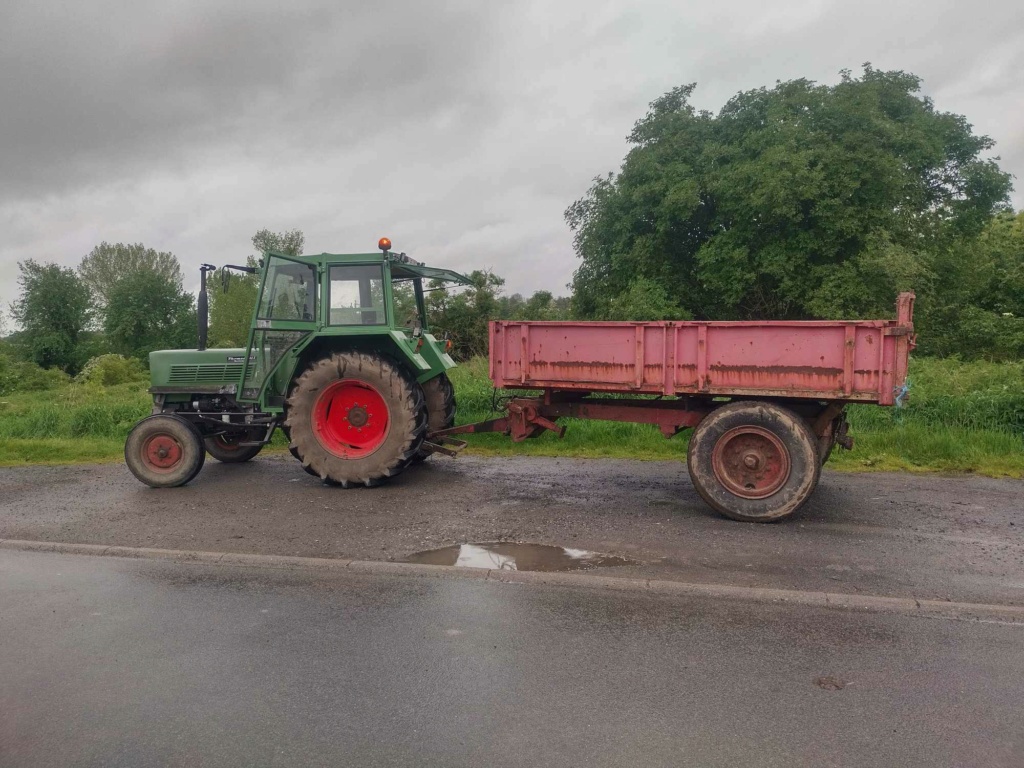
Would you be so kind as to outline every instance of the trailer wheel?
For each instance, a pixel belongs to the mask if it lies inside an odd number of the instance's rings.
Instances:
[[[128,468],[136,478],[148,486],[156,488],[182,486],[191,481],[201,470],[206,456],[201,435],[194,425],[179,416],[168,414],[158,414],[146,418],[137,423],[128,436],[125,446],[125,458]]]
[[[446,374],[442,373],[436,377],[425,382],[421,385],[425,396],[428,418],[428,433],[454,426],[456,414],[456,403],[454,387]],[[420,450],[412,461],[418,463],[426,460],[431,455]]]
[[[262,445],[252,446],[242,446],[238,444],[247,436],[243,434],[223,434],[204,438],[205,451],[213,458],[223,463],[242,463],[250,460],[260,453],[263,447]]]
[[[420,448],[427,429],[427,413],[422,388],[397,364],[385,358],[357,352],[335,353],[312,363],[296,382],[287,401],[286,426],[291,439],[290,447],[306,469],[326,482],[347,487],[358,485],[373,487],[404,471]]]
[[[688,469],[695,488],[710,506],[727,517],[744,522],[767,522],[780,520],[792,514],[806,501],[817,485],[821,469],[817,440],[804,420],[790,410],[771,403],[748,401],[732,403],[717,409],[702,420],[694,430],[688,447]]]

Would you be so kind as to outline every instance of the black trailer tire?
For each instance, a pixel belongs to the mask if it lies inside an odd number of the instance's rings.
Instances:
[[[260,453],[264,445],[248,446],[237,445],[248,435],[240,434],[224,434],[204,438],[205,451],[213,458],[222,463],[242,463],[250,460]]]
[[[203,467],[206,455],[201,435],[195,426],[181,417],[170,414],[158,414],[143,419],[135,425],[127,437],[125,448],[125,461],[132,474],[143,483],[154,488],[176,487],[184,485],[191,481]]]
[[[747,522],[774,522],[790,516],[810,497],[820,479],[821,461],[817,441],[805,420],[786,408],[767,402],[746,401],[730,403],[717,409],[703,419],[694,430],[689,442],[687,462],[691,480],[699,495],[715,510],[732,519]]]
[[[428,433],[454,426],[457,408],[454,387],[445,373],[441,374],[421,384],[425,396],[428,418]],[[414,463],[425,461],[431,454],[420,450],[413,459]]]
[[[312,363],[296,381],[287,402],[286,428],[290,438],[290,447],[306,469],[326,482],[344,487],[359,486],[374,487],[407,469],[420,447],[427,430],[427,412],[422,388],[396,363],[383,357],[353,351],[335,354]]]

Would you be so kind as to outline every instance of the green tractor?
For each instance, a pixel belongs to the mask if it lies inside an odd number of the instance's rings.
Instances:
[[[452,427],[455,415],[455,392],[445,372],[456,365],[450,356],[451,342],[429,333],[424,298],[424,279],[469,284],[468,278],[449,270],[431,268],[391,250],[391,241],[383,237],[377,253],[294,257],[267,251],[260,267],[224,267],[260,274],[260,287],[246,349],[205,349],[208,321],[206,274],[215,268],[204,264],[198,304],[199,349],[154,351],[150,355],[153,414],[137,423],[128,436],[125,448],[126,465],[140,481],[152,487],[184,486],[200,472],[207,454],[224,463],[244,462],[256,456],[280,427],[289,440],[289,450],[309,474],[339,486],[376,486],[437,451],[452,453],[451,448],[424,440],[428,432]],[[416,308],[405,317],[396,316],[396,284],[411,284]]]

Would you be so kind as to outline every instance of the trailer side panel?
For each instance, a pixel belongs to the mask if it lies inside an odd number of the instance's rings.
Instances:
[[[912,294],[902,294],[897,305],[898,320],[834,321],[694,322],[533,322],[501,321],[491,322],[490,371],[495,387],[512,388],[624,392],[639,394],[782,397],[871,402],[890,406],[906,378],[907,360],[912,343]]]

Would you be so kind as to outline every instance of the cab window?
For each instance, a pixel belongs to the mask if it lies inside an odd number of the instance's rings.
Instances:
[[[258,318],[265,319],[310,321],[316,318],[316,271],[314,266],[278,258],[272,256],[259,305]]]
[[[329,269],[329,324],[334,325],[385,325],[387,321],[384,298],[382,265],[335,265]]]

